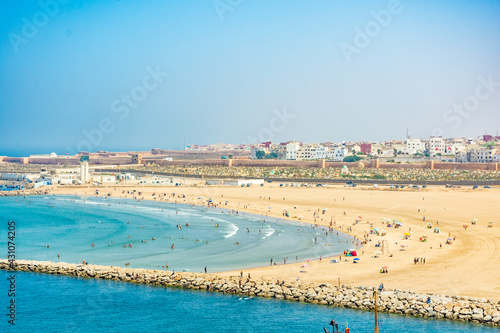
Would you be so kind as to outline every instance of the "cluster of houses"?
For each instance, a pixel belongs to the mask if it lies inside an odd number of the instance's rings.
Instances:
[[[310,144],[293,141],[276,144],[268,141],[251,147],[251,158],[256,159],[266,155],[281,160],[311,160],[324,159],[334,161],[343,161],[346,157],[354,155],[367,155],[379,158],[387,158],[405,157],[462,162],[500,162],[500,151],[497,147],[500,143],[500,137],[484,136],[480,139],[430,137],[428,141],[416,138],[409,138],[405,141],[367,142],[351,142]]]

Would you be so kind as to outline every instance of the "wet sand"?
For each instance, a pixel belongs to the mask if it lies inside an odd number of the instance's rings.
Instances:
[[[245,274],[251,273],[252,277],[292,280],[298,278],[303,282],[327,283],[335,285],[339,283],[354,286],[378,286],[382,281],[385,287],[440,294],[468,296],[500,300],[500,208],[500,189],[446,189],[441,186],[418,190],[392,190],[387,187],[374,188],[367,186],[348,188],[342,186],[320,187],[281,187],[276,183],[248,187],[205,186],[195,180],[187,182],[198,186],[106,186],[100,187],[100,196],[110,193],[112,197],[133,197],[125,192],[135,189],[142,192],[141,198],[153,200],[152,193],[184,194],[187,198],[175,198],[178,203],[200,204],[209,197],[225,208],[283,218],[284,207],[290,214],[290,220],[298,221],[300,215],[302,222],[329,226],[331,220],[335,221],[332,227],[362,240],[371,227],[384,228],[387,232],[386,236],[369,235],[370,241],[358,252],[359,262],[354,264],[351,256],[339,263],[330,263],[330,258],[311,261],[306,268],[301,267],[307,258],[289,258],[287,264],[245,270]],[[58,187],[51,193],[62,194],[95,195],[95,188],[75,187]],[[403,220],[403,227],[397,229],[384,226],[382,218]],[[414,264],[414,257],[425,257],[426,264]],[[403,239],[403,233],[411,227],[412,237],[408,240]],[[382,248],[374,245],[384,240],[384,252],[373,258]],[[450,245],[445,244],[449,234],[457,239]],[[219,274],[225,276],[240,274],[238,270]],[[388,273],[379,273],[382,266],[388,266]],[[428,236],[427,242],[420,242],[419,238],[424,235]],[[440,228],[442,233],[433,233],[434,227]],[[319,216],[315,219],[312,214],[319,209]],[[489,220],[494,222],[492,228],[487,228]],[[432,223],[433,229],[427,229],[427,222]],[[477,225],[471,225],[472,219],[477,219]],[[401,252],[403,243],[408,246]],[[469,226],[466,231],[463,227],[464,224]],[[279,262],[284,258],[273,258]]]

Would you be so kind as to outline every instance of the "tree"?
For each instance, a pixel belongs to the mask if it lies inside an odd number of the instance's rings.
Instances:
[[[353,156],[348,156],[343,159],[343,162],[356,162],[362,159],[360,156],[355,155]]]
[[[257,159],[263,159],[266,154],[265,153],[263,150],[260,150],[256,152],[256,155]]]
[[[380,148],[378,149],[377,150],[377,154],[380,155],[382,151]]]
[[[277,157],[277,153],[271,153],[264,156],[266,157],[264,158],[269,159],[276,159]]]
[[[228,158],[231,159],[233,159],[233,155],[231,154],[229,154]]]

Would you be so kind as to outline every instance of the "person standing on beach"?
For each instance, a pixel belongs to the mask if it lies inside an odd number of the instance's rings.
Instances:
[[[206,275],[207,273],[207,269],[206,265],[204,269],[205,273]]]

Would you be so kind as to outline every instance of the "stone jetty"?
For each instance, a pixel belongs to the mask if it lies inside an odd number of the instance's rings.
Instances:
[[[0,269],[31,272],[120,281],[132,283],[148,284],[169,287],[191,289],[280,299],[356,309],[374,310],[374,287],[365,287],[335,286],[327,284],[308,284],[295,281],[280,281],[265,279],[252,279],[245,275],[241,276],[222,277],[215,274],[208,274],[184,272],[170,272],[155,270],[124,268],[112,266],[103,266],[35,261],[17,260],[12,264],[5,259],[0,259]],[[459,296],[448,296],[432,294],[420,294],[409,291],[402,291],[397,290],[385,290],[378,294],[378,311],[383,312],[422,317],[453,320],[483,324],[494,326],[500,326],[500,302],[490,300]]]

